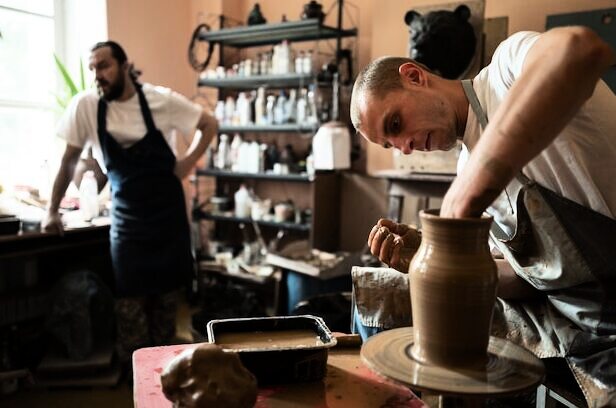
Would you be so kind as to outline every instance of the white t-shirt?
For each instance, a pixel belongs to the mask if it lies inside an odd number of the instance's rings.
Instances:
[[[175,155],[175,130],[179,131],[185,135],[191,135],[197,126],[202,110],[200,106],[190,101],[182,95],[166,88],[145,83],[142,88],[150,109],[155,125],[162,133]],[[93,147],[93,155],[103,170],[106,171],[97,131],[97,116],[99,96],[96,90],[89,90],[76,95],[71,101],[57,127],[57,134],[70,145],[83,148],[90,143]],[[138,93],[129,99],[121,102],[115,101],[108,103],[107,116],[107,130],[121,146],[127,148],[144,137],[147,131],[139,103]]]
[[[524,174],[541,185],[571,200],[611,218],[616,218],[616,96],[601,79],[597,85],[591,98],[586,101],[575,116],[550,145],[528,163],[523,169]],[[492,118],[515,80],[521,75],[522,67],[528,51],[539,37],[539,32],[520,32],[513,35],[499,45],[494,54],[491,63],[480,72],[473,80],[473,87],[488,119]],[[469,107],[466,127],[463,141],[475,139],[482,129],[473,110]],[[458,162],[458,172],[462,169],[468,157],[468,151],[463,151]],[[506,199],[503,194],[500,199]]]

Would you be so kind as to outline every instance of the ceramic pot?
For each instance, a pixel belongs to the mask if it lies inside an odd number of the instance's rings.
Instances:
[[[322,10],[322,5],[313,0],[308,3],[304,5],[303,10],[301,17],[302,20],[307,19],[318,18],[321,24],[326,14]]]
[[[494,304],[496,299],[497,276],[496,265],[491,256],[488,241],[488,236],[492,217],[455,219],[439,217],[439,210],[427,210],[420,213],[423,230],[421,244],[409,267],[414,341],[411,351],[413,358],[423,364],[453,367],[473,367],[485,365],[487,361],[487,349]]]

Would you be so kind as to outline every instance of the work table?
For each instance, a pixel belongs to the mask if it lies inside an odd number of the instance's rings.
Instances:
[[[363,408],[389,406],[418,408],[427,406],[409,389],[377,376],[362,363],[359,354],[359,347],[336,347],[329,351],[326,376],[323,381],[260,387],[255,407],[265,408],[288,407],[350,407]],[[153,408],[161,407],[169,408],[173,404],[163,395],[159,376],[168,363],[176,356],[188,348],[195,348],[200,344],[185,344],[169,346],[144,348],[136,351],[133,355],[134,386],[133,391],[134,405],[138,408],[142,407]]]
[[[99,244],[108,241],[109,231],[109,224],[104,221],[100,223],[87,225],[71,228],[67,228],[62,235],[55,233],[39,231],[33,232],[21,232],[17,234],[4,235],[0,235],[0,259],[4,258],[37,255],[45,253],[68,249],[95,244]]]

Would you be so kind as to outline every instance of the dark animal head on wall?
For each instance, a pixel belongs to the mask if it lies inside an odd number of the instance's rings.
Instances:
[[[404,19],[409,28],[409,56],[415,60],[425,65],[445,78],[454,79],[459,78],[466,70],[472,61],[476,45],[476,37],[472,26],[469,21],[471,13],[469,7],[460,4],[454,11],[444,10],[433,11],[423,15],[411,9],[407,12]]]

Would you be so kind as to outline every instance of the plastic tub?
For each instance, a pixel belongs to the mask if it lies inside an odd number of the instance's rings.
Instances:
[[[213,320],[207,323],[207,331],[209,342],[217,344],[228,350],[238,353],[244,366],[255,375],[260,385],[266,384],[303,382],[320,380],[325,376],[327,363],[328,349],[336,345],[336,340],[321,318],[309,314],[299,316],[290,316]],[[286,338],[285,334],[295,334],[298,333],[311,333],[314,337],[314,345],[311,340],[300,341],[304,344],[293,344],[295,340],[291,339],[278,342],[277,338]],[[232,336],[238,336],[243,339],[230,344],[226,341]],[[269,333],[274,341],[262,340],[267,338]]]

